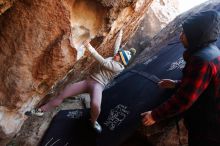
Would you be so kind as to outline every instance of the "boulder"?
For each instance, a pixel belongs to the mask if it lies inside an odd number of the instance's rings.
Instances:
[[[154,0],[147,11],[145,15],[143,20],[139,26],[139,27],[137,31],[134,35],[128,42],[126,45],[126,47],[130,48],[132,47],[137,48],[138,54],[146,48],[146,46],[150,45],[151,41],[152,38],[168,24],[179,14],[179,11],[180,7],[178,1],[174,0]]]

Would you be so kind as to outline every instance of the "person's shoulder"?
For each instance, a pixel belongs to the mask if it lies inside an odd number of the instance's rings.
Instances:
[[[106,60],[110,60],[109,61],[113,60],[113,57],[107,57]]]
[[[196,58],[197,60],[206,61],[210,61],[220,56],[220,51],[218,47],[214,45],[210,45],[198,51],[193,55],[195,59]]]
[[[123,67],[125,66],[121,63],[117,61],[115,61],[113,57],[109,57],[105,59],[107,63],[108,62],[116,65],[124,66]]]
[[[122,70],[126,67],[122,64],[123,63],[113,60],[111,62],[113,65],[114,66],[121,70]]]

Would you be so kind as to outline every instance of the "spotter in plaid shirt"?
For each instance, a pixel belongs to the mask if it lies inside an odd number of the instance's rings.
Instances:
[[[143,119],[142,121],[144,125],[148,126],[153,124],[158,121],[176,115],[183,114],[186,126],[188,130],[189,142],[189,146],[220,146],[220,51],[213,43],[217,40],[220,30],[220,16],[218,12],[211,10],[210,11],[202,12],[193,16],[189,17],[183,24],[183,31],[180,36],[180,39],[186,50],[184,54],[184,58],[186,62],[186,66],[183,70],[183,76],[181,81],[178,86],[176,93],[167,101],[158,107],[149,112],[142,113]],[[159,85],[165,84],[168,87],[172,87],[173,85],[167,83],[174,83],[173,81],[167,79],[166,81],[162,81]]]

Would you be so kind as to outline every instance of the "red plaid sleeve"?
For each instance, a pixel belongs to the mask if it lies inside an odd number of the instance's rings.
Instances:
[[[191,61],[188,62],[183,70],[183,75],[182,80],[175,94],[167,101],[152,111],[152,117],[157,121],[179,114],[190,108],[192,105],[199,97],[207,87],[212,77],[212,68],[209,62],[198,58],[199,57],[192,57]]]

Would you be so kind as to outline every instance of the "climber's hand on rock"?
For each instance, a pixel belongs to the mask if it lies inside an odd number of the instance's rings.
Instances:
[[[89,47],[91,46],[90,41],[91,40],[85,40],[83,43],[84,46],[88,48]]]
[[[86,49],[91,53],[93,53],[91,54],[97,53],[94,47],[90,44],[90,40],[87,40],[83,42],[83,47],[84,45]]]

